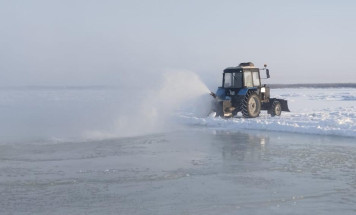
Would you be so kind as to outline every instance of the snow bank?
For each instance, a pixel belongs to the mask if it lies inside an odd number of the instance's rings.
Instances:
[[[259,118],[250,119],[246,119],[239,116],[229,119],[216,118],[212,116],[201,118],[188,113],[182,113],[178,116],[182,122],[190,125],[210,127],[216,129],[245,129],[303,133],[308,134],[329,135],[333,135],[351,137],[356,137],[356,89],[348,88],[337,89],[333,88],[329,89],[276,89],[272,91],[272,96],[288,99],[291,112],[283,112],[280,117],[272,117],[263,111]]]

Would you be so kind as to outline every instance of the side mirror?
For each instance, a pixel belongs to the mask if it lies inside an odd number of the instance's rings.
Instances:
[[[269,74],[269,69],[267,69],[267,64],[264,64],[263,67],[264,68],[260,70],[266,70],[266,74],[267,78],[266,79],[270,78],[271,76]]]
[[[267,69],[267,64],[264,64],[264,66],[263,70],[266,70],[266,75],[268,80],[270,78],[269,69]]]
[[[266,73],[267,79],[270,78],[269,69],[266,69]]]

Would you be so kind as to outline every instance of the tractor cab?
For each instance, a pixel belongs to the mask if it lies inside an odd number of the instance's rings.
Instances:
[[[241,63],[239,66],[226,68],[223,72],[222,86],[218,88],[216,94],[217,98],[222,100],[231,99],[233,103],[238,103],[242,95],[245,95],[246,90],[249,89],[260,91],[266,91],[265,87],[261,87],[260,69],[255,67],[253,63],[249,62],[250,63]],[[240,94],[240,98],[236,96]],[[238,104],[233,104],[236,105]]]
[[[258,68],[248,68],[242,67],[238,66],[240,67],[231,67],[224,70],[222,87],[225,88],[239,89],[244,88],[260,87],[261,86],[260,77],[260,73]]]

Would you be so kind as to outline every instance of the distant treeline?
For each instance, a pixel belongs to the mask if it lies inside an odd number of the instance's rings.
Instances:
[[[356,83],[316,83],[312,84],[313,83],[309,84],[270,84],[268,85],[272,88],[356,88]]]

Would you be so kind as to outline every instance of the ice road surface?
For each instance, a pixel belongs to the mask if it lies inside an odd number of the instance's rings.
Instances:
[[[245,129],[262,130],[300,133],[311,134],[332,135],[356,137],[356,89],[352,88],[327,88],[323,89],[307,88],[299,89],[271,89],[271,97],[283,98],[288,100],[289,108],[292,112],[282,112],[281,117],[271,117],[266,111],[262,111],[259,118],[251,119],[245,119],[238,116],[235,118],[227,120],[219,118],[209,117],[194,117],[194,114],[190,115],[186,113],[181,114],[184,122],[196,125],[203,125],[209,127],[224,129]]]
[[[356,214],[356,139],[339,137],[315,135],[305,135],[277,132],[236,132],[197,128],[191,128],[190,130],[145,136],[97,141],[75,142],[63,142],[55,144],[0,144],[0,214],[108,214],[159,215],[204,214],[208,215],[225,214],[265,214],[348,214]]]

